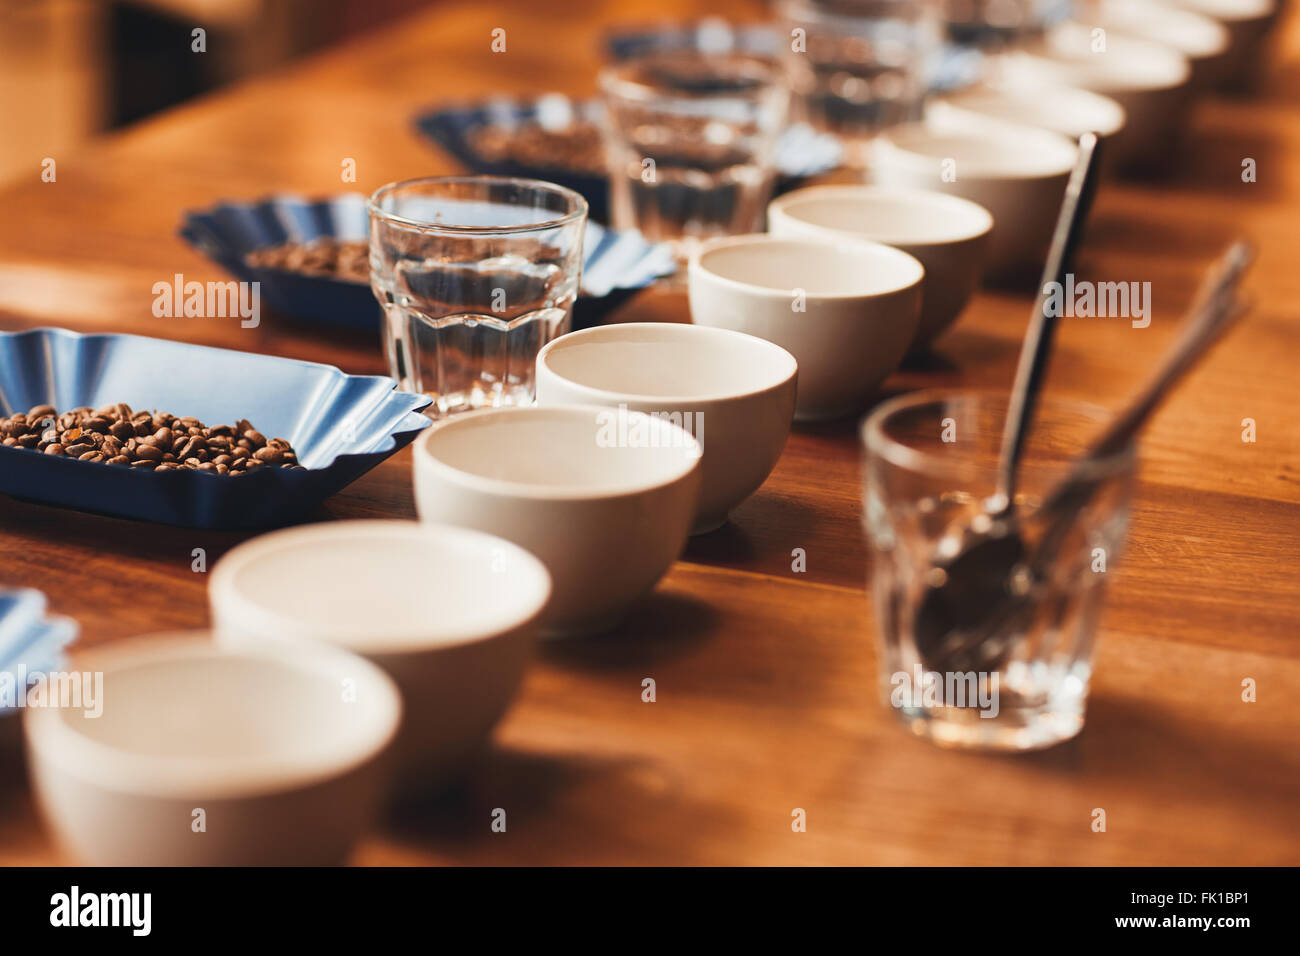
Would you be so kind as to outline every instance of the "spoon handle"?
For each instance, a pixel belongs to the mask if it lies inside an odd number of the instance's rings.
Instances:
[[[1169,393],[1172,387],[1247,309],[1236,296],[1236,286],[1254,258],[1253,246],[1247,240],[1238,240],[1215,265],[1199,290],[1186,328],[1156,373],[1138,395],[1090,447],[1042,505],[1039,512],[1045,513],[1058,507],[1078,492],[1080,486],[1089,484],[1088,473],[1095,462],[1126,447],[1154,411]]]
[[[1083,224],[1096,189],[1100,147],[1096,134],[1086,133],[1079,139],[1079,157],[1067,185],[1038,292],[1035,310],[1031,317],[1020,354],[1003,433],[994,511],[1007,511],[1014,501],[1016,472],[1048,362],[1058,317],[1049,306],[1051,299],[1048,289],[1051,282],[1063,283],[1081,237]]]

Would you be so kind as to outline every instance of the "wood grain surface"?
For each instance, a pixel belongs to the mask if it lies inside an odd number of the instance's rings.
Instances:
[[[393,816],[358,848],[356,863],[1123,864],[1300,864],[1300,428],[1296,410],[1300,330],[1300,31],[1284,27],[1265,89],[1251,98],[1204,100],[1169,175],[1157,181],[1105,183],[1076,270],[1081,279],[1152,282],[1153,322],[1142,330],[1121,319],[1064,320],[1048,391],[1117,406],[1171,339],[1203,269],[1235,235],[1253,236],[1261,252],[1249,286],[1257,308],[1161,411],[1146,434],[1126,560],[1115,570],[1100,641],[1087,727],[1079,739],[1035,756],[986,756],[943,751],[907,735],[878,701],[855,422],[796,428],[772,477],[722,531],[697,540],[620,633],[546,647],[476,774],[437,803]],[[368,338],[324,333],[271,316],[249,331],[233,320],[153,318],[151,285],[178,272],[201,282],[225,276],[175,236],[183,210],[280,191],[326,194],[457,169],[451,159],[415,137],[410,120],[419,107],[490,93],[592,92],[601,34],[609,25],[725,13],[758,19],[761,4],[571,0],[558,15],[548,4],[453,2],[58,157],[58,182],[42,183],[36,154],[25,177],[0,190],[0,326],[131,332],[338,364],[349,372],[383,372],[377,344]],[[211,560],[246,536],[159,527],[0,499],[0,585],[41,587],[55,610],[78,619],[85,643],[208,624],[204,575],[190,571],[191,549],[205,547]],[[890,377],[884,394],[930,385],[1008,386],[1031,299],[1027,293],[983,290],[929,362]],[[16,759],[4,758],[0,771],[0,864],[48,863],[61,859],[41,831]],[[325,503],[320,518],[413,517],[408,450]],[[616,318],[687,320],[684,298],[657,292],[632,301]],[[357,160],[357,185],[339,182],[344,158]],[[490,52],[492,28],[507,29],[507,53]],[[508,833],[491,833],[490,813],[507,809]],[[641,702],[642,678],[656,679],[658,702]],[[792,809],[807,811],[807,833],[791,832]],[[1257,161],[1258,182],[1242,183],[1242,159]],[[791,549],[806,549],[807,572],[791,571]],[[1241,681],[1257,681],[1258,702],[1242,702]],[[1242,419],[1256,420],[1258,441],[1241,441]],[[1107,811],[1105,834],[1089,827],[1096,807]]]

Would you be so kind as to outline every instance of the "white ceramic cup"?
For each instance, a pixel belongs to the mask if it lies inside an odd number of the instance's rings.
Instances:
[[[1260,74],[1262,65],[1265,60],[1265,42],[1270,31],[1277,22],[1285,5],[1281,0],[1169,0],[1178,6],[1218,21],[1227,29],[1229,37],[1228,48],[1222,67],[1215,72],[1214,80],[1219,87],[1238,90],[1249,87]]]
[[[505,407],[461,415],[433,425],[415,444],[414,475],[417,508],[422,520],[474,528],[509,539],[539,557],[552,577],[552,594],[541,619],[543,632],[551,636],[602,632],[616,625],[633,601],[651,591],[681,552],[693,522],[700,491],[700,446],[688,432],[658,417],[595,406]]]
[[[1096,0],[1090,8],[1083,8],[1077,14],[1086,26],[1128,35],[1172,48],[1188,58],[1192,70],[1191,85],[1194,90],[1203,91],[1217,84],[1227,67],[1230,33],[1224,25],[1213,18],[1186,8],[1181,8],[1163,0]]]
[[[701,491],[692,534],[712,531],[727,521],[728,513],[759,488],[777,462],[787,438],[795,405],[797,364],[790,352],[764,339],[724,329],[673,323],[621,323],[578,331],[550,342],[539,354],[537,365],[537,401],[540,406],[575,404],[600,405],[657,415],[685,428],[702,444]]]
[[[707,242],[691,260],[687,282],[692,320],[698,325],[742,331],[775,343],[793,354],[799,367],[795,414],[797,420],[831,419],[860,412],[886,377],[897,368],[915,336],[919,321],[924,269],[914,257],[884,244],[855,240],[785,238],[768,235],[742,235]]]
[[[362,655],[393,677],[405,700],[405,719],[396,745],[403,790],[408,793],[434,790],[459,773],[482,750],[492,730],[513,699],[532,652],[540,614],[550,594],[550,579],[540,560],[502,538],[465,529],[403,521],[331,521],[261,534],[233,549],[218,561],[210,576],[209,597],[217,642],[235,648],[337,646]]]
[[[929,105],[926,116],[931,125],[955,127],[964,120],[967,128],[990,128],[991,120],[1046,129],[1074,140],[1089,132],[1096,134],[1103,143],[1103,161],[1109,157],[1110,140],[1124,128],[1126,119],[1123,107],[1111,97],[1080,88],[1053,85],[1032,87],[1008,82],[998,75],[988,82],[958,90]]]
[[[1108,160],[1120,168],[1157,167],[1168,162],[1177,149],[1172,147],[1186,127],[1191,103],[1191,65],[1185,56],[1172,48],[1115,31],[1106,32],[1105,52],[1096,52],[1092,30],[1071,21],[1053,29],[1028,51],[1010,54],[1002,59],[1000,83],[1033,93],[1060,86],[1086,89],[1109,97],[1124,107],[1126,125],[1107,142]]]
[[[383,672],[355,654],[326,648],[309,655],[270,648],[237,652],[217,647],[202,633],[138,638],[77,652],[67,665],[68,671],[102,675],[101,714],[68,707],[27,709],[24,724],[36,802],[59,844],[75,859],[93,865],[314,865],[340,863],[380,809],[388,778],[388,748],[398,729],[402,709],[398,690]]]
[[[849,185],[825,185],[793,191],[774,200],[768,207],[769,232],[774,236],[818,238],[833,241],[856,238],[878,241],[908,253],[920,261],[925,270],[920,323],[910,347],[915,350],[924,348],[957,319],[982,276],[984,251],[995,221],[990,213],[978,204],[962,198],[932,191]]]
[[[1078,156],[1077,146],[1067,138],[1045,130],[1014,124],[1000,124],[985,131],[961,128],[941,128],[917,122],[884,132],[873,145],[869,173],[873,182],[885,186],[936,190],[965,198],[986,208],[995,220],[985,253],[986,274],[996,277],[1042,268],[1068,180]]]

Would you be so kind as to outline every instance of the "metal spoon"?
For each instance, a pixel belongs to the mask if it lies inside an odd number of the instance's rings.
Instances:
[[[958,537],[946,537],[932,570],[926,593],[918,607],[915,623],[915,639],[922,656],[931,661],[942,658],[941,646],[953,631],[975,629],[1005,594],[1007,574],[1023,558],[1023,544],[1018,535],[1008,533],[1015,506],[1016,472],[1047,365],[1057,318],[1050,306],[1049,284],[1064,283],[1096,185],[1100,152],[1098,138],[1089,132],[1080,138],[1078,160],[1067,185],[1035,305],[1022,348],[1004,428],[996,493],[984,503],[984,511],[973,518]]]
[[[933,656],[926,654],[929,665],[939,670],[990,671],[999,668],[1019,638],[1020,620],[1033,610],[1032,590],[1034,583],[1044,580],[1070,530],[1074,527],[1079,509],[1087,504],[1105,476],[1098,474],[1097,464],[1126,448],[1175,384],[1246,309],[1236,296],[1236,287],[1254,256],[1250,243],[1239,240],[1217,264],[1201,287],[1184,332],[1143,390],[1075,463],[1037,510],[1033,522],[1045,526],[1033,549],[1026,549],[1021,520],[1013,517],[1006,523],[1001,554],[1016,553],[1016,559],[1007,566],[984,568],[983,575],[1002,574],[1002,586],[976,619],[958,621],[942,636],[927,635]]]

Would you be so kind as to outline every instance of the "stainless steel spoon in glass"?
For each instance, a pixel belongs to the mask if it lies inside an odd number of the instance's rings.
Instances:
[[[1080,138],[1078,158],[1067,187],[1020,357],[1004,428],[995,494],[984,503],[984,510],[963,527],[959,536],[945,536],[948,552],[937,557],[930,585],[918,607],[915,623],[917,648],[927,660],[937,660],[951,632],[977,627],[1005,592],[1008,571],[1023,558],[1023,545],[1018,535],[1006,533],[1015,509],[1016,472],[1048,361],[1057,318],[1048,291],[1050,282],[1064,283],[1096,185],[1100,150],[1096,135],[1086,134]]]
[[[964,534],[964,549],[953,559],[935,565],[944,569],[943,582],[928,588],[916,620],[916,642],[929,667],[942,672],[991,671],[999,668],[1015,647],[1023,617],[1032,609],[1032,588],[1047,574],[1079,509],[1085,506],[1097,489],[1097,463],[1125,448],[1178,381],[1246,309],[1236,294],[1237,285],[1254,257],[1250,243],[1239,240],[1209,274],[1194,304],[1184,332],[1141,392],[1076,462],[1034,513],[1034,522],[1043,528],[1032,547],[1027,545],[1021,521],[1009,511],[983,532]],[[960,594],[963,604],[952,601],[953,594]],[[973,575],[975,580],[963,580],[961,575]]]

